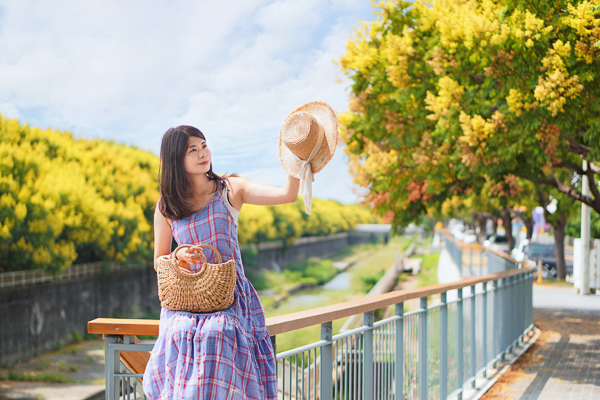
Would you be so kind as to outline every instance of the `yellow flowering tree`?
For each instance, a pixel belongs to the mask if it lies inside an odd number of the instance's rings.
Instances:
[[[153,252],[153,223],[154,207],[158,198],[158,173],[159,159],[156,155],[142,150],[108,141],[75,139],[71,133],[40,129],[20,124],[18,120],[5,119],[0,116],[0,272],[30,269],[44,269],[55,272],[65,268],[73,263],[103,260],[116,261],[151,260]],[[314,199],[313,216],[305,215],[302,202],[273,207],[245,206],[240,216],[239,237],[241,243],[256,243],[283,239],[289,245],[299,236],[324,235],[353,229],[356,224],[374,222],[378,219],[366,208],[356,205],[345,205],[329,200]]]
[[[137,259],[152,259],[152,208],[158,198],[157,187],[158,158],[151,153],[106,141],[74,139],[71,133],[34,128],[0,116],[0,271],[32,269],[44,269],[55,272],[77,262],[104,260],[122,261]]]
[[[403,225],[432,210],[440,210],[445,201],[456,196],[471,196],[486,191],[485,196],[514,199],[529,186],[519,184],[520,180],[528,180],[548,194],[553,189],[600,212],[600,193],[597,186],[600,167],[600,0],[569,1],[463,0],[437,0],[431,3],[396,1],[374,1],[379,19],[363,26],[349,39],[346,52],[339,61],[342,70],[352,80],[352,95],[348,112],[341,116],[342,133],[355,182],[369,189],[368,199],[382,215],[387,214],[396,225]],[[579,188],[584,173],[591,181],[591,196],[584,196]],[[590,166],[586,172],[582,168],[582,159]]]

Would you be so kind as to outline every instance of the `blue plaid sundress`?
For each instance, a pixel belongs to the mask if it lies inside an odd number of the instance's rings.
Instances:
[[[223,197],[218,190],[205,208],[183,219],[172,221],[173,236],[178,244],[209,244],[218,249],[224,261],[234,259],[236,264],[237,278],[234,303],[226,310],[209,314],[201,314],[161,309],[159,335],[145,370],[143,382],[144,391],[149,399],[277,399],[277,389],[275,355],[265,324],[264,311],[254,288],[245,276],[238,243],[236,223],[224,203]],[[209,248],[204,251],[209,263],[216,263],[217,259]],[[191,266],[195,273],[199,270],[199,265]]]

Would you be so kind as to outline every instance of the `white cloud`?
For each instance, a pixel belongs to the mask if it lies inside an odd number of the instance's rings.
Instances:
[[[215,169],[243,174],[265,183],[282,184],[285,179],[277,153],[279,127],[289,112],[304,102],[312,100],[327,101],[337,111],[345,110],[347,104],[346,83],[336,83],[337,71],[333,61],[343,53],[346,39],[361,19],[373,19],[370,3],[360,0],[278,0],[233,0],[228,2],[158,1],[105,1],[99,2],[45,1],[0,1],[0,100],[0,112],[41,127],[73,130],[76,135],[116,140],[158,152],[162,135],[167,128],[181,124],[195,125],[205,133],[215,156]],[[329,164],[315,183],[315,196],[350,202],[355,199],[345,163],[340,154]]]

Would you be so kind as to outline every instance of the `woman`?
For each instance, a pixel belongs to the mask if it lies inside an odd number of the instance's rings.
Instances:
[[[143,383],[145,394],[151,399],[275,399],[277,395],[276,368],[274,351],[265,324],[264,311],[254,289],[244,274],[237,236],[237,219],[243,204],[272,205],[294,202],[298,196],[299,179],[289,176],[283,189],[265,186],[234,176],[223,178],[213,172],[211,154],[204,136],[199,130],[190,126],[180,126],[165,132],[161,148],[160,198],[154,216],[155,242],[154,260],[156,265],[158,257],[170,254],[173,237],[180,244],[208,244],[218,249],[224,261],[235,259],[237,278],[233,304],[226,310],[208,314],[201,314],[161,309],[159,336],[145,371]],[[179,261],[190,265],[192,272],[201,270],[199,251],[203,251],[209,263],[217,263],[217,258],[208,248],[190,247],[179,250],[176,256]]]

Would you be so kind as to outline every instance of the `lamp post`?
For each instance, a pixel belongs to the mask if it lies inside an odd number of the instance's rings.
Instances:
[[[589,276],[590,252],[590,224],[591,222],[590,207],[584,203],[582,203],[581,226],[581,231],[582,253],[580,258],[581,262],[580,269],[581,273],[580,278],[580,295],[587,295],[590,293]],[[590,197],[590,191],[588,178],[585,173],[582,178],[582,195],[585,196]],[[587,161],[583,160],[583,170],[587,172]]]

